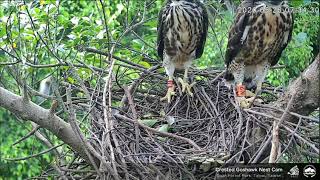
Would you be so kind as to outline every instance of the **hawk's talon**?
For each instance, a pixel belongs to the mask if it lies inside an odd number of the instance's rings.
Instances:
[[[190,84],[186,82],[181,78],[178,78],[178,80],[182,86],[182,90],[183,94],[187,89],[187,94],[189,94],[192,98],[193,96],[193,92],[192,94],[191,88],[197,83],[195,82],[194,82]]]
[[[176,95],[174,86],[170,87],[168,87],[168,89],[166,94],[167,95],[163,97],[159,100],[162,101],[167,100],[168,103],[170,103],[173,95],[174,97]]]
[[[237,103],[240,107],[245,109],[250,108],[251,105],[254,99],[254,97],[246,98],[242,96],[238,97],[236,97]]]

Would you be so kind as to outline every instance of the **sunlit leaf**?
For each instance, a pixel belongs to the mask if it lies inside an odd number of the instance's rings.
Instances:
[[[145,125],[149,127],[153,127],[158,121],[157,119],[142,119],[144,120],[140,120],[138,121]]]
[[[163,132],[168,132],[169,130],[169,125],[167,124],[163,124],[158,130],[158,131]]]

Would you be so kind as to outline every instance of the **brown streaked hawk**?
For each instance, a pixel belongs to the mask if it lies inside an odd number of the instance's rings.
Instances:
[[[226,52],[225,61],[227,68],[225,78],[227,81],[234,80],[236,90],[237,100],[242,107],[248,107],[251,102],[254,98],[246,99],[246,87],[243,85],[244,81],[249,80],[256,85],[256,90],[254,96],[256,96],[261,90],[262,83],[266,76],[269,68],[278,62],[282,52],[286,47],[291,38],[293,27],[293,15],[292,11],[289,7],[287,1],[275,0],[244,0],[237,10],[235,21],[229,32],[229,38]]]
[[[169,77],[167,95],[160,100],[166,100],[171,101],[171,96],[175,94],[175,88],[173,80],[173,77],[175,69],[183,69],[185,70],[183,79],[179,78],[178,80],[182,85],[182,93],[187,89],[188,94],[192,96],[191,88],[195,83],[188,84],[188,70],[192,63],[192,60],[199,58],[203,52],[207,34],[208,26],[208,18],[206,9],[202,3],[198,0],[167,0],[166,4],[161,10],[159,14],[157,31],[158,30],[157,48],[159,57],[163,60],[163,65],[165,69],[166,73]]]

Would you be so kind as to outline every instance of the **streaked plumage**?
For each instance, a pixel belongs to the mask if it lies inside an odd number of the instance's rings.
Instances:
[[[269,68],[278,62],[282,52],[285,49],[291,38],[293,26],[293,13],[289,9],[289,7],[286,1],[276,0],[244,0],[238,8],[235,20],[229,32],[229,39],[227,47],[225,62],[227,66],[227,72],[225,77],[228,81],[234,79],[236,86],[241,86],[245,80],[250,80],[257,86],[256,95],[261,89],[261,85],[267,74]]]
[[[158,25],[158,36],[157,45],[158,55],[163,61],[163,65],[169,78],[168,84],[169,86],[168,91],[173,91],[170,93],[174,95],[174,87],[170,89],[170,84],[172,84],[173,76],[175,69],[185,69],[185,74],[183,82],[179,80],[185,86],[190,94],[190,86],[186,83],[187,79],[187,72],[193,60],[198,58],[202,55],[206,39],[208,26],[208,18],[206,10],[203,4],[197,0],[168,0],[165,5],[161,10],[159,14]],[[168,97],[168,101],[170,101],[170,97]],[[168,96],[168,92],[166,97]]]

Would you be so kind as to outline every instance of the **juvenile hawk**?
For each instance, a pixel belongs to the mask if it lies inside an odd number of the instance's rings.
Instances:
[[[191,88],[195,83],[188,84],[188,70],[193,60],[198,58],[202,55],[206,39],[208,26],[208,19],[207,12],[203,4],[198,0],[167,0],[166,5],[160,10],[158,21],[158,34],[157,45],[158,55],[163,61],[163,65],[165,69],[166,73],[169,77],[167,94],[162,100],[167,99],[170,103],[172,95],[175,95],[175,89],[173,79],[175,69],[183,69],[185,70],[183,79],[179,78],[178,80],[182,85],[182,91],[187,90],[188,94],[192,96]]]
[[[234,23],[229,32],[229,37],[225,59],[227,70],[225,77],[227,81],[234,80],[236,88],[237,99],[242,107],[248,107],[253,98],[245,99],[246,93],[246,87],[242,84],[246,80],[251,80],[251,83],[256,85],[255,96],[260,92],[262,84],[267,74],[269,67],[277,64],[282,52],[286,47],[291,38],[293,26],[293,15],[292,11],[289,7],[287,1],[275,0],[244,0],[238,8]]]

